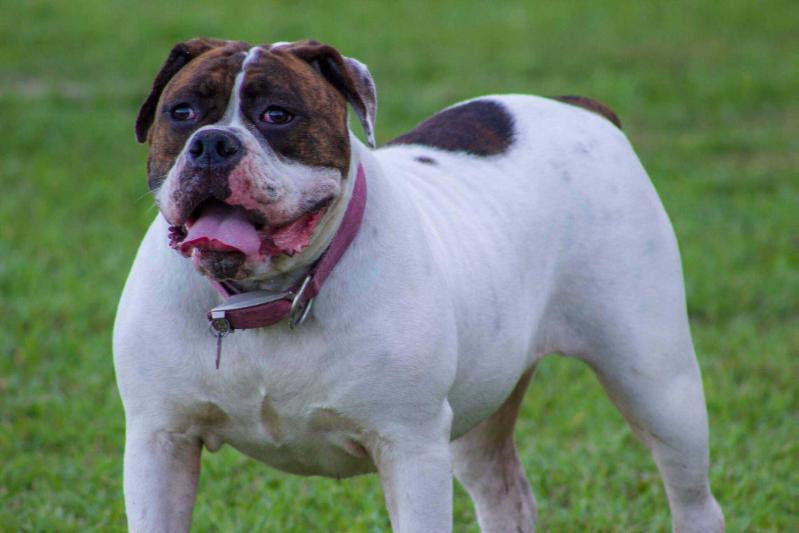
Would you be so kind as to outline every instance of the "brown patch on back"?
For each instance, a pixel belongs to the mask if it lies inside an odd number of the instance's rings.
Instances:
[[[425,120],[411,131],[396,138],[387,143],[388,145],[405,144],[421,144],[449,151],[461,151],[481,156],[497,155],[505,152],[512,145],[514,134],[513,118],[501,103],[489,100],[475,100],[445,110]]]
[[[555,96],[554,99],[568,104],[578,106],[598,114],[604,117],[610,121],[620,129],[622,129],[621,121],[613,110],[604,104],[592,99],[584,97],[572,95]]]

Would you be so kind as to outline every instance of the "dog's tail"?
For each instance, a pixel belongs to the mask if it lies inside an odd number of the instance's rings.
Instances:
[[[603,116],[615,125],[621,130],[622,126],[621,121],[613,110],[604,104],[595,100],[589,98],[573,95],[555,96],[553,99],[572,105],[578,106]]]

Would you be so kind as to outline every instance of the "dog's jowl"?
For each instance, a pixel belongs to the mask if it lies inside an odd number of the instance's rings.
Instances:
[[[586,98],[551,99],[518,95],[483,97],[449,107],[380,149],[375,147],[376,89],[366,65],[315,41],[253,46],[244,42],[198,39],[175,45],[157,76],[136,121],[137,137],[149,146],[147,181],[159,210],[140,247],[120,301],[114,332],[115,367],[127,421],[124,475],[126,510],[131,531],[187,531],[190,527],[202,448],[214,451],[225,443],[268,465],[294,474],[342,477],[377,471],[395,532],[450,532],[453,473],[471,494],[483,532],[533,531],[537,508],[512,439],[517,411],[540,358],[555,352],[587,361],[640,440],[650,449],[662,477],[676,532],[722,531],[724,519],[708,485],[708,429],[702,385],[689,330],[678,249],[671,225],[652,185],[609,108]],[[347,107],[351,106],[367,138],[366,145],[348,130]]]

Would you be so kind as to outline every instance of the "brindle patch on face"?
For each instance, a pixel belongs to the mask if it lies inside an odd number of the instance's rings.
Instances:
[[[462,151],[481,156],[497,155],[505,152],[513,143],[514,129],[513,118],[501,104],[490,100],[476,100],[443,111],[427,119],[411,131],[390,141],[387,145],[404,144],[418,144],[430,146],[450,151]]]
[[[350,151],[345,98],[308,63],[292,54],[290,46],[282,46],[265,53],[261,54],[248,66],[241,93],[242,112],[246,120],[254,124],[262,139],[276,153],[285,159],[309,166],[335,168],[341,172],[342,178],[348,174]],[[259,119],[268,106],[278,106],[286,109],[295,116],[292,121],[283,125],[266,124]]]
[[[148,184],[151,190],[160,186],[191,134],[200,127],[217,122],[223,115],[232,90],[236,74],[240,70],[248,44],[241,42],[229,42],[222,46],[212,48],[193,60],[176,74],[167,84],[161,97],[155,113],[155,119],[149,135],[150,147],[148,162]],[[189,104],[197,114],[197,119],[189,123],[174,122],[170,116],[170,111],[179,104]]]
[[[350,161],[349,131],[347,121],[347,100],[340,89],[327,78],[330,73],[314,67],[323,59],[300,53],[300,45],[288,45],[273,49],[265,45],[254,47],[242,42],[204,42],[208,48],[197,50],[192,59],[165,84],[148,138],[149,143],[148,176],[151,188],[159,188],[168,175],[167,187],[155,193],[162,211],[170,223],[177,226],[191,222],[193,216],[201,216],[206,202],[222,202],[245,209],[257,232],[266,231],[263,226],[278,227],[330,204],[340,192],[340,180],[348,175]],[[234,134],[242,144],[242,157],[229,168],[221,165],[204,167],[193,164],[185,146],[199,129],[208,126]],[[192,260],[201,271],[213,278],[241,280],[255,273],[254,268],[264,262],[263,257],[200,248],[193,250]],[[266,110],[274,106],[285,108],[294,119],[282,125],[261,121]],[[183,122],[172,119],[171,111],[186,104],[197,113],[197,117]],[[319,53],[334,53],[324,47]]]
[[[185,42],[179,43],[174,46],[154,80],[151,92],[143,103],[137,116],[135,127],[136,137],[139,142],[145,142],[154,120],[159,100],[165,87],[175,74],[184,67],[193,59],[214,47],[225,46],[226,42],[214,39],[202,38],[196,38]]]
[[[622,129],[621,121],[613,110],[604,104],[592,99],[584,97],[572,95],[556,96],[554,99],[565,103],[581,107],[598,114],[604,117],[610,121],[620,129]]]

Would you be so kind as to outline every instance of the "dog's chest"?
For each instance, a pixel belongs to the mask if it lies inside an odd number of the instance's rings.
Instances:
[[[294,362],[275,354],[270,361],[269,354],[251,352],[239,346],[223,347],[222,370],[204,369],[186,377],[185,387],[176,398],[180,406],[175,413],[181,429],[191,436],[201,439],[208,450],[215,451],[223,444],[228,444],[248,455],[281,470],[299,474],[345,477],[375,470],[363,443],[364,431],[358,422],[345,414],[346,409],[334,399],[339,396],[335,386],[331,387],[328,380],[320,380],[313,369],[322,362],[315,356],[294,354]]]

